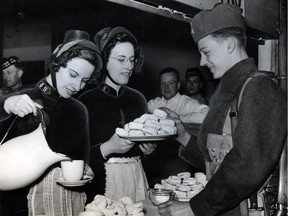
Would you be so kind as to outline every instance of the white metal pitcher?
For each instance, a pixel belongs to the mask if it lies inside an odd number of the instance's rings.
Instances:
[[[65,155],[53,152],[48,145],[45,137],[40,123],[37,129],[32,132],[31,133],[16,137],[7,141],[0,146],[0,190],[4,191],[17,189],[26,186],[30,184],[36,180],[52,165],[60,161],[67,160],[71,160]]]

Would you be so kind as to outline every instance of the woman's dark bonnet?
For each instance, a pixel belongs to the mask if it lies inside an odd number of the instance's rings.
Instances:
[[[80,30],[70,30],[65,33],[63,43],[56,48],[51,57],[49,62],[50,66],[49,68],[56,72],[61,67],[67,67],[67,62],[71,59],[77,57],[84,59],[94,65],[96,64],[96,69],[97,71],[102,69],[102,61],[99,48],[92,42],[88,40],[90,40],[90,33]]]
[[[106,65],[108,61],[110,54],[111,54],[111,50],[115,47],[118,42],[129,42],[133,45],[135,53],[135,59],[137,59],[139,55],[138,46],[137,48],[137,43],[134,38],[130,35],[125,33],[120,33],[116,35],[108,42],[107,42],[102,52],[103,61],[104,65]]]
[[[139,47],[138,46],[137,40],[133,34],[129,31],[123,27],[119,26],[114,28],[108,27],[104,28],[98,32],[97,33],[94,37],[94,41],[101,51],[103,62],[104,67],[103,68],[102,73],[100,73],[98,78],[98,82],[101,82],[107,72],[106,67],[105,67],[108,61],[108,59],[111,53],[111,50],[115,47],[118,42],[129,42],[133,45],[135,54],[135,59],[134,72],[137,73],[142,69],[142,66],[144,61],[144,57],[142,54],[141,48]]]

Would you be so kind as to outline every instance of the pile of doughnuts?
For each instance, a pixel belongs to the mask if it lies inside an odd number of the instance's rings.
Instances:
[[[175,193],[178,198],[191,198],[200,192],[204,187],[204,186],[193,177],[191,177],[191,173],[189,172],[182,172],[174,176],[170,176],[166,179],[161,180],[161,184],[159,183],[155,184],[153,188],[158,189],[156,188],[172,190]]]
[[[80,213],[79,216],[144,216],[143,209],[143,203],[141,202],[135,203],[128,197],[123,197],[116,201],[102,195],[96,195],[93,201],[85,206],[85,211]]]
[[[123,128],[116,128],[116,134],[120,136],[126,137],[131,136],[147,136],[168,135],[177,134],[177,129],[173,120],[169,119],[167,119],[167,113],[164,111],[160,109],[155,109],[153,113],[154,114],[144,114],[140,117],[131,122],[126,124]]]

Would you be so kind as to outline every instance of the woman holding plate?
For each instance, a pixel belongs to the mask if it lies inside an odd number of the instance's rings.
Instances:
[[[94,37],[94,41],[100,48],[103,60],[103,68],[98,79],[99,87],[84,92],[78,99],[87,107],[89,113],[91,153],[90,158],[90,165],[96,177],[90,185],[87,185],[88,202],[92,201],[96,194],[100,194],[105,195],[116,200],[124,196],[128,196],[135,201],[139,201],[145,199],[148,185],[141,161],[141,156],[148,155],[154,151],[156,145],[149,143],[143,143],[139,145],[134,145],[135,143],[127,139],[120,138],[115,132],[117,127],[124,127],[125,124],[132,121],[147,112],[147,103],[145,97],[138,91],[127,86],[126,85],[133,73],[139,72],[143,63],[143,57],[137,44],[137,40],[133,34],[123,27],[106,27],[98,32]]]

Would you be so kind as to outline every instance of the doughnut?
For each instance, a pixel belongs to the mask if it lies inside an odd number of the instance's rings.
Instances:
[[[139,122],[143,124],[149,117],[149,114],[146,113],[144,114],[138,118],[133,121]]]
[[[166,132],[162,130],[158,130],[157,133],[159,135],[167,135],[167,133]]]
[[[182,183],[186,185],[190,185],[189,186],[197,184],[198,182],[195,178],[191,177],[189,178],[184,178]]]
[[[177,186],[175,185],[170,184],[166,183],[167,184],[163,184],[163,189],[169,190],[173,190],[171,191],[176,190]]]
[[[191,186],[191,189],[195,191],[199,191],[198,192],[202,190],[203,189],[203,185],[201,183],[197,183],[197,184]]]
[[[199,112],[199,111],[204,114],[205,114],[209,111],[209,107],[207,105],[201,104],[200,106],[199,104],[197,111],[195,112]]]
[[[167,117],[167,113],[164,111],[160,109],[155,109],[153,113],[155,115],[160,119],[165,119]]]
[[[105,216],[114,216],[114,214],[113,209],[109,208],[105,208],[107,209],[103,209],[102,212],[103,212]]]
[[[181,179],[177,176],[169,176],[167,180],[168,183],[175,185],[181,184]]]
[[[120,136],[129,136],[128,131],[124,130],[126,129],[120,128],[116,128],[116,134]]]
[[[176,191],[173,192],[175,193],[177,197],[186,197],[187,193],[183,191],[174,190]]]
[[[134,202],[133,201],[130,197],[126,196],[121,198],[118,200],[122,202],[126,205],[132,205]]]
[[[143,131],[145,135],[157,135],[157,130],[156,129],[152,127],[144,126]]]
[[[145,122],[141,122],[140,118],[137,118],[132,121],[135,122],[142,123],[143,124]]]
[[[127,212],[129,215],[133,215],[139,213],[143,211],[143,203],[141,202],[137,202],[139,203],[136,203],[132,205],[127,206],[126,208]]]
[[[159,130],[161,128],[161,124],[157,121],[151,119],[147,119],[144,124],[149,127],[152,127],[156,129],[157,130]]]
[[[175,125],[175,121],[174,121],[170,119],[160,119],[159,122],[161,125],[166,125],[167,126],[174,127]]]
[[[162,185],[167,184],[167,182],[168,184],[167,179],[162,179],[161,182]]]
[[[176,188],[180,191],[182,191],[186,192],[191,190],[191,187],[190,186],[181,184],[182,185],[180,185]]]
[[[125,207],[117,206],[116,207],[112,207],[111,210],[112,215],[115,216],[113,215],[120,216],[126,216],[127,215],[127,211],[126,211]]]
[[[133,206],[135,208],[139,208],[143,209],[143,203],[141,202],[136,202],[138,203],[134,203]]]
[[[148,114],[147,116],[149,120],[150,119],[153,120],[158,121],[159,119],[156,115],[152,114]]]
[[[177,128],[175,126],[173,127],[168,126],[164,125],[162,125],[161,128],[161,130],[165,131],[167,134],[175,134],[177,132]]]
[[[154,186],[155,189],[163,189],[163,185],[158,183],[157,182]]]
[[[115,207],[119,206],[123,208],[125,208],[125,204],[121,201],[113,201],[111,205],[111,207]]]
[[[90,203],[94,205],[99,209],[95,209],[98,210],[100,210],[105,208],[109,205],[110,205],[112,201],[110,201],[112,200],[102,195],[97,194],[94,198],[94,200]]]
[[[129,125],[130,124],[125,124],[124,127],[125,130],[128,131],[130,130]]]
[[[129,128],[130,129],[141,130],[142,129],[144,125],[142,123],[136,122],[131,122],[128,124]]]
[[[144,136],[144,132],[141,130],[131,129],[133,130],[129,130],[128,134],[130,135],[128,136]]]
[[[191,173],[189,172],[180,172],[182,173],[178,173],[177,176],[181,178],[187,178],[191,177]]]
[[[94,204],[93,202],[86,205],[85,208],[86,211],[101,211],[106,208],[107,205],[105,204],[107,204],[106,201],[102,201],[102,202],[98,204]]]

